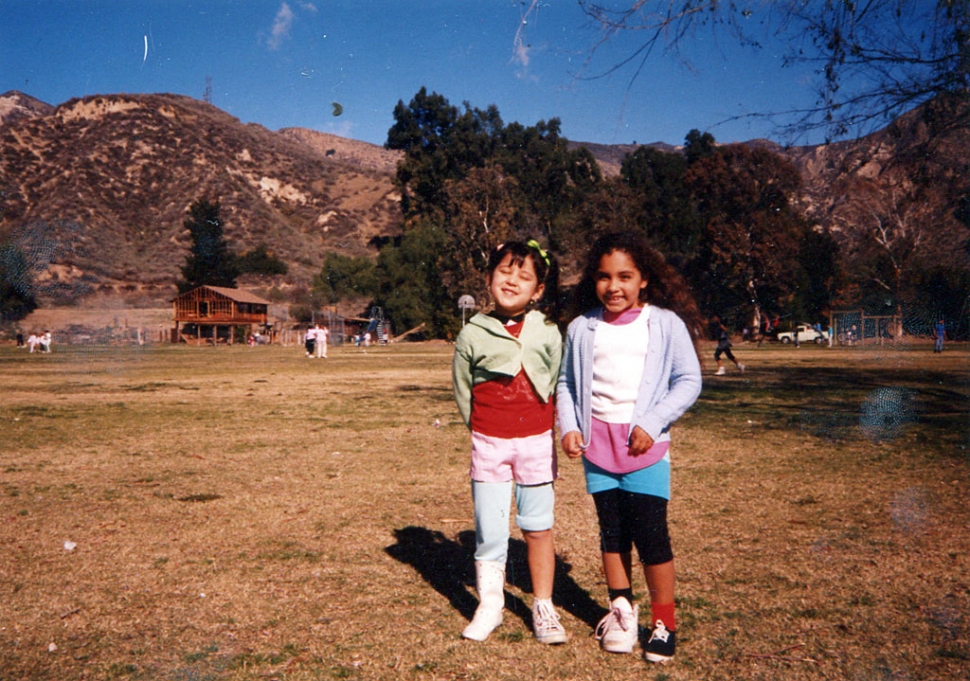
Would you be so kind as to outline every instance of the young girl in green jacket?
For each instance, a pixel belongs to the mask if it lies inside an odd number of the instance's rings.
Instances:
[[[511,494],[515,492],[517,512],[516,521],[525,538],[534,597],[533,626],[537,641],[548,644],[564,643],[567,635],[551,602],[555,562],[552,528],[554,520],[554,481],[558,474],[553,430],[555,411],[553,399],[561,360],[561,333],[551,318],[558,295],[558,270],[551,257],[535,241],[502,243],[489,255],[487,284],[494,305],[491,312],[474,316],[457,337],[453,365],[454,392],[459,409],[472,434],[471,478],[476,530],[475,569],[480,603],[470,624],[462,631],[462,637],[482,642],[502,622]]]

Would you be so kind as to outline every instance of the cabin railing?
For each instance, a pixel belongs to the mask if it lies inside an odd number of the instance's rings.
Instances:
[[[199,324],[226,323],[230,322],[242,324],[253,323],[266,323],[267,319],[267,314],[263,313],[238,313],[234,314],[230,313],[215,312],[203,315],[196,313],[183,313],[176,314],[175,321],[182,323],[195,323]]]

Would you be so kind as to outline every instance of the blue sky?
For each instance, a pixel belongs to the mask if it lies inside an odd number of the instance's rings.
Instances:
[[[631,88],[629,70],[601,78],[585,79],[604,70],[633,45],[633,36],[622,36],[608,44],[587,69],[582,68],[596,36],[573,0],[516,1],[503,0],[0,0],[0,92],[17,89],[53,105],[92,94],[172,92],[202,99],[210,75],[213,104],[242,120],[271,128],[304,127],[383,145],[397,101],[409,102],[422,85],[442,95],[455,105],[497,106],[504,120],[529,125],[558,116],[566,138],[604,144],[664,142],[678,145],[691,128],[709,131],[722,143],[767,137],[784,142],[767,119],[723,122],[731,117],[808,105],[813,101],[810,72],[780,67],[784,46],[770,44],[758,52],[743,50],[727,38],[716,43],[708,32],[698,34],[687,50],[694,69],[657,54]],[[333,103],[340,103],[343,112],[335,117]],[[797,142],[820,142],[822,134]]]

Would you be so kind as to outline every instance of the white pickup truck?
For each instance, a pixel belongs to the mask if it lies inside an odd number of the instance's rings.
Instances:
[[[794,331],[780,332],[777,335],[777,340],[784,344],[788,344],[794,341],[796,332],[799,344],[813,342],[817,344],[821,344],[828,343],[830,331],[818,331],[812,325],[805,323],[797,323]]]

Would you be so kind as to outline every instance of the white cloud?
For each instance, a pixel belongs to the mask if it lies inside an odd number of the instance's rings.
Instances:
[[[283,40],[289,37],[290,30],[294,21],[295,15],[287,2],[283,2],[275,17],[271,31],[271,36],[268,42],[269,47],[272,51],[278,49]]]

